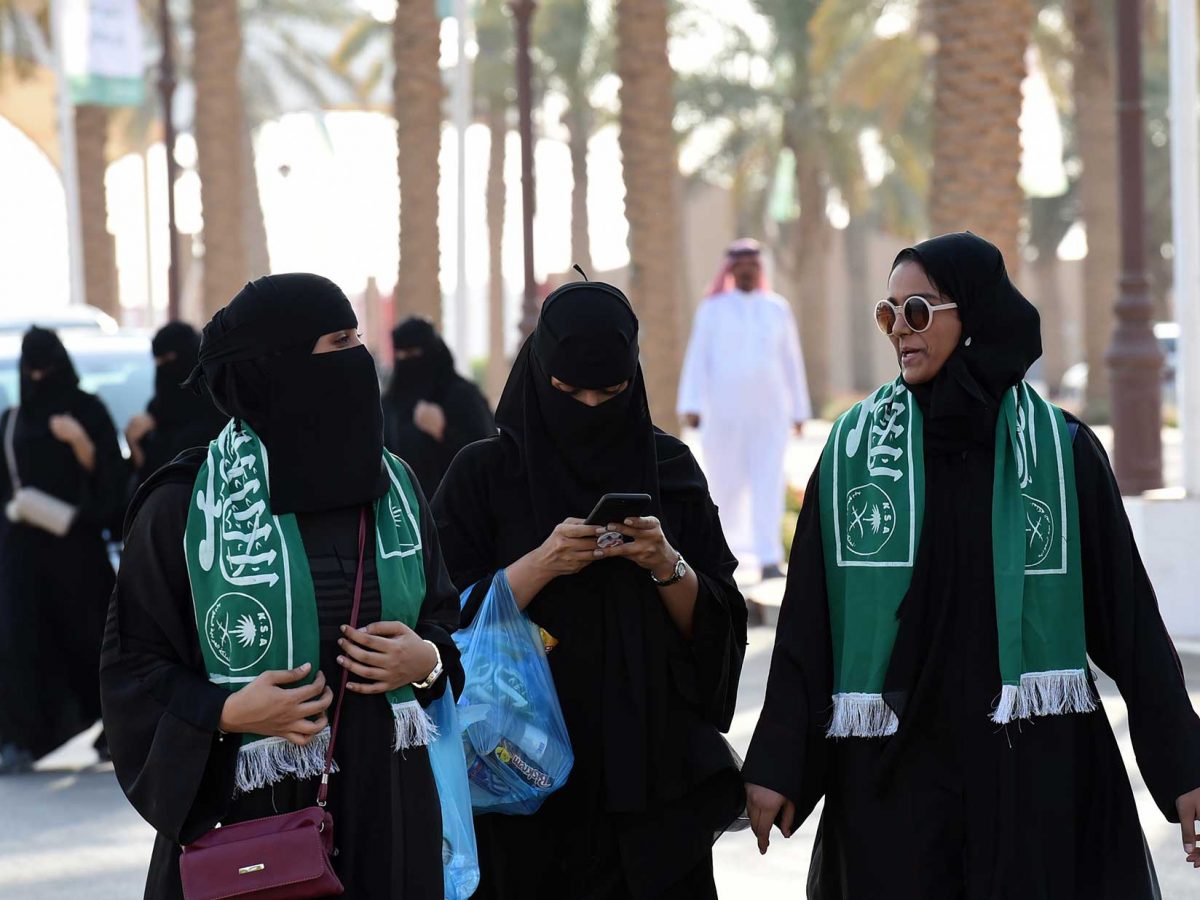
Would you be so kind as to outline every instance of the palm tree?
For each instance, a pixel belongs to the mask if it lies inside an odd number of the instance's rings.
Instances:
[[[590,0],[542,0],[535,21],[535,43],[540,52],[539,58],[548,81],[565,99],[566,107],[561,114],[561,122],[567,129],[573,176],[571,230],[571,261],[591,272],[590,235],[587,201],[588,189],[587,153],[589,141],[595,128],[596,116],[590,101],[591,94],[599,80],[611,71],[611,35],[594,27]]]
[[[191,22],[193,35],[192,72],[196,90],[195,135],[203,217],[204,264],[202,310],[209,316],[229,301],[252,275],[244,238],[244,214],[248,174],[252,161],[246,158],[243,136],[246,120],[239,78],[242,56],[242,33],[238,0],[193,0]]]
[[[1025,198],[1017,179],[1020,161],[1021,84],[1025,74],[1025,54],[1034,20],[1030,0],[995,0],[983,4],[966,0],[933,0],[934,30],[939,43],[934,65],[935,101],[931,219],[935,233],[969,229],[997,244],[1014,273],[1019,264],[1018,241]]]
[[[397,315],[419,314],[431,318],[440,328],[442,301],[439,273],[438,198],[441,117],[443,89],[439,68],[440,35],[435,0],[398,0],[392,32],[394,63],[394,115],[397,123],[398,169],[401,194],[400,213],[400,262],[394,302]]]
[[[684,125],[710,128],[714,122],[725,123],[727,138],[701,168],[716,179],[731,182],[737,207],[739,231],[770,239],[782,269],[796,285],[808,285],[821,282],[833,231],[825,212],[829,194],[835,193],[851,216],[845,239],[851,281],[865,294],[870,289],[860,283],[865,266],[852,263],[864,252],[867,231],[879,227],[904,238],[925,233],[930,105],[926,57],[915,27],[894,35],[878,36],[874,26],[883,4],[876,0],[755,0],[755,8],[772,24],[770,45],[761,48],[747,33],[736,34],[708,70],[685,80],[681,99]],[[819,291],[800,290],[792,298],[803,333],[810,391],[819,410],[827,397],[830,367],[834,354],[841,352],[828,338],[829,304]],[[887,162],[882,179],[872,184],[864,162],[860,139],[869,131]],[[844,350],[854,355],[856,380],[870,385],[870,357],[860,340]]]
[[[672,422],[684,345],[681,220],[676,138],[673,128],[674,99],[673,90],[674,77],[667,55],[667,4],[660,0],[617,0],[617,70],[620,77],[620,142],[626,191],[625,205],[629,231],[631,300],[640,308],[644,346],[654,350],[644,356],[646,382],[653,414],[658,422]]]

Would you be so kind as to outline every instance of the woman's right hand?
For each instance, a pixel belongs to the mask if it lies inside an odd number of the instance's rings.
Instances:
[[[542,589],[557,577],[576,573],[598,559],[597,537],[601,529],[584,524],[582,519],[568,518],[557,526],[542,544],[507,567],[507,576],[518,608],[525,609]]]
[[[781,832],[785,838],[790,838],[794,832],[795,804],[784,795],[763,786],[747,783],[746,788],[747,810],[753,832],[757,838],[760,854],[765,854],[769,846],[771,829],[778,818]]]
[[[264,672],[225,701],[219,727],[226,733],[250,733],[273,737],[282,737],[299,746],[305,746],[329,724],[325,713],[333,699],[333,691],[327,686],[324,674],[320,671],[312,683],[298,687],[285,687],[307,676],[312,668],[310,662],[291,670],[275,670]]]
[[[584,524],[584,520],[577,518],[568,518],[558,525],[537,551],[537,561],[540,568],[552,578],[576,573],[597,560],[597,537],[604,530]]]

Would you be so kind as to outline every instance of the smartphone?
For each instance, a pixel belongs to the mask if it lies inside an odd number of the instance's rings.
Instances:
[[[649,494],[641,493],[610,493],[603,496],[585,521],[586,525],[599,526],[622,522],[627,518],[644,516],[650,510],[651,498]],[[632,542],[632,539],[617,532],[606,532],[597,537],[597,544],[602,550],[621,542]]]

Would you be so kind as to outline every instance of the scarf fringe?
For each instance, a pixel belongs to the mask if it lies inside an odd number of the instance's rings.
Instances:
[[[327,726],[307,746],[301,747],[283,738],[276,737],[264,738],[242,746],[238,753],[235,781],[237,793],[244,793],[276,783],[291,775],[301,780],[320,776],[324,772],[325,758],[330,738],[330,730]],[[338,771],[335,763],[331,771]]]
[[[1096,706],[1085,669],[1075,669],[1028,673],[1021,676],[1020,685],[1004,685],[996,708],[990,719],[997,724],[1006,724],[1013,721],[1041,716],[1094,712]]]
[[[890,707],[885,703],[881,694],[859,693],[840,693],[833,696],[833,716],[827,731],[827,738],[864,737],[881,737],[894,734],[898,727],[898,719]]]
[[[424,708],[416,700],[392,704],[395,729],[393,751],[398,752],[416,746],[428,746],[438,735],[438,729]]]

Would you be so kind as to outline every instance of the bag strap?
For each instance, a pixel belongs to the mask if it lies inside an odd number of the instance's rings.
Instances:
[[[14,437],[15,425],[19,406],[14,406],[9,409],[6,425],[4,441],[7,463],[14,496],[22,487],[17,469],[14,447]]]
[[[325,762],[316,804],[322,808],[326,806],[329,787],[329,777],[332,768],[334,751],[340,720],[341,710],[350,671],[344,667],[332,724],[330,738],[325,757]],[[367,519],[366,506],[360,510],[358,562],[357,567],[350,627],[357,628],[364,580],[364,563],[367,527]]]

